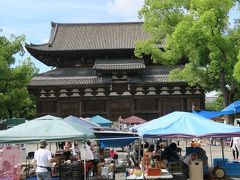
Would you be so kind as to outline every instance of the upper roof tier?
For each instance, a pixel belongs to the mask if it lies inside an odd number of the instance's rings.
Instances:
[[[123,23],[83,23],[73,24],[65,23],[67,24],[59,23],[52,23],[52,27],[49,42],[45,44],[38,45],[30,44],[25,47],[30,51],[63,51],[100,50],[128,49],[135,49],[135,44],[137,40],[144,40],[148,39],[148,35],[143,30],[143,22],[125,22]]]

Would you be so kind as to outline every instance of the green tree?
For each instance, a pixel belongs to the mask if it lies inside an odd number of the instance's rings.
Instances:
[[[149,39],[142,42],[137,42],[135,53],[136,56],[141,57],[144,55],[150,55],[154,62],[164,65],[173,66],[184,64],[181,68],[174,69],[171,73],[171,78],[177,78],[187,81],[191,86],[200,85],[206,92],[214,90],[222,92],[224,99],[224,106],[226,106],[232,101],[239,86],[237,79],[233,77],[233,71],[237,61],[237,56],[239,52],[240,42],[239,21],[230,26],[229,15],[230,10],[238,5],[238,1],[230,0],[183,0],[179,1],[173,0],[145,0],[145,4],[139,12],[141,18],[144,18],[144,30],[149,33]],[[230,88],[226,87],[227,84]],[[240,62],[239,67],[240,70]]]
[[[24,35],[18,36],[11,35],[10,39],[4,36],[0,36],[0,119],[16,117],[23,117],[27,118],[34,114],[35,108],[33,98],[30,97],[27,90],[27,85],[30,81],[33,76],[37,73],[37,71],[33,63],[27,58],[21,62],[16,67],[15,62],[15,58],[23,56],[24,50],[22,45],[25,40]]]

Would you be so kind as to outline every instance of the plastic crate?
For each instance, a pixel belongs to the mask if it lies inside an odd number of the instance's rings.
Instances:
[[[83,173],[82,170],[82,164],[80,162],[64,163],[61,162],[59,168],[59,179],[62,180],[81,180],[82,178]]]
[[[222,164],[222,168],[224,169],[226,176],[240,176],[240,163],[238,162],[227,162]]]
[[[221,166],[223,166],[221,165],[225,163],[228,162],[228,159],[224,158],[225,159],[221,158],[215,158],[214,157],[213,162],[214,167],[218,165]]]
[[[234,176],[234,177],[239,176],[240,176],[240,170],[234,169],[224,169],[225,173],[225,175],[229,177]]]

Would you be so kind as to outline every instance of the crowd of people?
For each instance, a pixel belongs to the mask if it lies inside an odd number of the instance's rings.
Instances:
[[[138,166],[138,159],[144,156],[144,153],[148,152],[156,154],[159,154],[153,157],[160,161],[167,163],[165,164],[175,163],[177,162],[181,168],[182,172],[183,172],[187,178],[189,174],[189,167],[192,161],[201,160],[203,164],[203,169],[208,166],[208,158],[204,149],[201,148],[201,143],[197,141],[192,141],[190,145],[190,151],[186,150],[186,154],[182,155],[182,149],[177,145],[178,143],[173,142],[166,146],[167,143],[159,142],[161,143],[149,144],[148,142],[144,142],[144,146],[140,146],[140,154],[137,146],[133,146],[132,151],[130,154],[135,166]],[[118,159],[118,155],[113,148],[107,149],[100,148],[97,144],[92,144],[89,142],[85,143],[81,143],[74,141],[67,141],[58,145],[63,152],[64,160],[67,161],[80,161],[84,159],[92,165],[88,168],[91,168],[96,171],[96,165],[101,162],[103,162],[107,152],[107,156],[114,161]],[[36,164],[36,174],[39,180],[48,180],[51,176],[49,172],[50,163],[54,162],[54,157],[50,151],[46,149],[47,142],[43,140],[40,143],[40,148],[35,153],[33,162]],[[231,143],[230,143],[233,151],[233,155],[234,159],[238,159],[239,155],[240,138],[232,138]]]

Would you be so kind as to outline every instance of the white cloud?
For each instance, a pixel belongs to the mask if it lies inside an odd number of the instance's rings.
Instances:
[[[111,14],[121,16],[125,18],[125,20],[137,20],[138,14],[138,10],[143,6],[144,2],[144,0],[110,0],[108,1],[107,2],[107,11]]]

